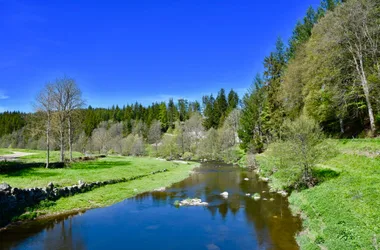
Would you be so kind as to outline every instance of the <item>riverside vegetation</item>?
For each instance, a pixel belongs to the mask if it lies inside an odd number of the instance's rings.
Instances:
[[[304,231],[297,238],[301,248],[364,249],[379,248],[379,179],[379,139],[375,139],[379,132],[380,118],[380,24],[380,2],[375,0],[323,0],[317,9],[310,7],[303,19],[298,22],[287,45],[279,38],[273,51],[264,60],[264,71],[256,76],[251,87],[241,100],[233,89],[227,93],[222,88],[216,96],[210,95],[203,96],[201,102],[181,99],[144,106],[138,103],[108,108],[85,108],[79,87],[74,79],[68,77],[60,78],[44,87],[36,100],[36,112],[28,114],[17,112],[6,112],[0,115],[0,147],[7,148],[0,151],[8,154],[11,148],[22,148],[46,151],[46,168],[51,158],[61,162],[74,160],[75,152],[130,156],[145,156],[187,160],[222,160],[226,162],[237,162],[246,167],[255,168],[263,178],[268,178],[273,189],[291,191],[290,200],[294,213],[301,213],[304,219]],[[36,182],[33,173],[58,173],[56,178],[68,183],[75,174],[83,172],[74,170],[83,164],[90,168],[98,165],[102,174],[112,174],[112,168],[120,175],[117,161],[124,159],[112,156],[102,163],[102,159],[89,163],[70,162],[71,168],[46,170],[40,169],[25,171],[28,177],[24,179],[14,176],[2,177],[17,185]],[[86,206],[91,207],[89,197],[103,189],[59,200],[49,210]],[[105,202],[119,200],[107,192]],[[29,155],[27,161],[39,160],[36,155]],[[125,158],[137,164],[142,158]],[[185,168],[173,168],[181,175]],[[114,165],[109,169],[103,167],[108,164]],[[116,184],[107,188],[128,184]],[[50,154],[50,150],[60,150]],[[97,178],[102,176],[92,172]]]

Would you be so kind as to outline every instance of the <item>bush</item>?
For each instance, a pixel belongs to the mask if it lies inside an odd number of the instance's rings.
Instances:
[[[184,160],[192,160],[193,156],[194,155],[190,152],[185,152],[182,157]]]
[[[313,170],[318,162],[334,155],[332,148],[325,140],[321,129],[315,121],[305,116],[302,116],[294,121],[285,121],[281,132],[282,138],[276,142],[269,145],[267,155],[268,156],[265,170],[268,174],[268,166],[271,166],[271,173],[275,179],[279,181],[284,188],[288,187],[292,187],[297,189],[305,187],[311,187],[317,184],[318,180],[313,175]]]
[[[224,162],[229,163],[235,164],[239,162],[239,160],[243,157],[244,153],[244,151],[237,147],[231,147],[233,148],[229,148],[223,151],[222,157]]]

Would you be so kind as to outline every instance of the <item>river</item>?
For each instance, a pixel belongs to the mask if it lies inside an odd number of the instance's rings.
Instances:
[[[157,249],[204,249],[208,250],[229,249],[299,249],[294,237],[301,230],[301,222],[299,217],[293,217],[289,209],[287,199],[276,193],[269,193],[268,185],[258,179],[256,174],[231,165],[219,163],[204,163],[188,178],[167,188],[165,192],[152,192],[144,193],[109,207],[89,210],[83,213],[30,222],[10,229],[0,233],[0,249]],[[210,204],[205,207],[177,207],[173,205],[175,201],[189,198],[200,198]],[[260,193],[262,198],[256,201],[247,194]],[[219,194],[225,191],[229,193],[228,198],[224,198]]]

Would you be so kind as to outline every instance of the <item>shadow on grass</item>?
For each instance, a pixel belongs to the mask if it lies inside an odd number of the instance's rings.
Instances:
[[[71,164],[71,169],[74,170],[78,170],[89,169],[93,170],[97,169],[108,169],[116,167],[125,166],[130,166],[132,162],[128,161],[89,161],[87,162],[79,162]]]
[[[324,168],[315,168],[317,169],[313,169],[313,176],[317,179],[319,183],[335,178],[339,176],[340,174],[340,172],[338,172],[332,169]]]
[[[60,174],[53,171],[41,172],[37,172],[35,168],[26,168],[28,169],[23,169],[9,172],[4,174],[4,176],[9,177],[42,177],[40,178],[46,177],[50,177],[59,175]]]
[[[19,176],[23,175],[24,172],[35,169],[36,168],[45,168],[45,163],[34,163],[14,162],[9,162],[3,161],[1,162],[0,163],[0,174],[6,174],[10,176]],[[49,169],[63,168],[66,165],[63,163],[58,162],[54,163],[50,163]]]

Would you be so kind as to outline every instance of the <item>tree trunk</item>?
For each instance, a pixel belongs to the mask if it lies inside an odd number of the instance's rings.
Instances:
[[[69,117],[68,120],[68,132],[69,148],[69,153],[70,161],[71,163],[73,159],[72,154],[72,131],[71,124],[72,126],[71,121],[71,117]]]
[[[63,162],[64,162],[64,131],[62,126],[60,129],[60,161]]]
[[[372,135],[376,134],[375,133],[376,128],[375,125],[375,121],[372,107],[370,99],[370,96],[368,84],[366,76],[364,69],[362,57],[360,55],[359,59],[360,65],[360,69],[358,64],[357,66],[357,70],[358,68],[361,79],[361,83],[365,97],[367,105],[370,122],[370,124]]]
[[[344,132],[344,126],[343,119],[341,118],[339,118],[340,126],[341,134],[344,134],[345,130]]]
[[[47,168],[49,168],[50,154],[50,115],[48,114],[47,128],[46,133],[46,138],[47,150],[46,167]]]

